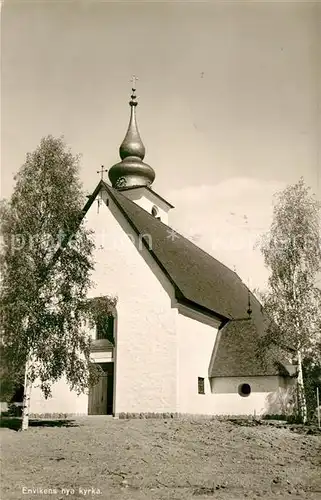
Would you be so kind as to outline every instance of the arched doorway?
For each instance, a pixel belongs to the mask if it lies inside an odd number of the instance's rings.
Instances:
[[[116,308],[113,312],[99,318],[96,323],[95,337],[92,343],[92,357],[94,361],[101,369],[101,374],[97,383],[89,389],[88,404],[88,415],[113,415],[114,411],[114,391],[115,383],[114,376],[115,366],[114,359],[115,361],[116,328]]]

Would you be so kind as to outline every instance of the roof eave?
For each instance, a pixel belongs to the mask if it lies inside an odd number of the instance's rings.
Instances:
[[[189,308],[201,313],[209,317],[213,318],[217,320],[221,323],[219,329],[223,328],[223,326],[229,322],[229,319],[222,315],[201,305],[190,300],[184,296],[180,290],[176,287],[175,293],[175,297],[178,303]]]

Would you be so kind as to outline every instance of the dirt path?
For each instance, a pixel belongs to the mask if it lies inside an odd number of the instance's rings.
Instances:
[[[209,498],[227,500],[263,498],[267,500],[292,498],[310,500],[321,500],[321,436],[299,435],[287,429],[279,429],[266,426],[242,427],[229,422],[206,421],[152,420],[114,420],[107,417],[92,417],[76,420],[72,426],[32,427],[24,433],[1,428],[2,446],[2,500],[9,500],[54,498],[56,500],[92,498],[111,500],[193,500]]]

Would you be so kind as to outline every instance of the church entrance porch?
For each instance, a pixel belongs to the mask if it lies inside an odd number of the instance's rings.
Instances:
[[[100,377],[96,385],[92,386],[89,390],[88,405],[88,415],[113,415],[113,404],[114,382],[114,365],[113,361],[108,363],[96,363],[102,368],[103,372]]]

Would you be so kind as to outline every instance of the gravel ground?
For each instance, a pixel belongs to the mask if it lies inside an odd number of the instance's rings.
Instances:
[[[92,498],[111,500],[194,500],[206,498],[230,500],[263,498],[267,500],[292,498],[310,500],[321,500],[321,436],[295,432],[289,429],[263,425],[253,426],[241,426],[236,423],[213,420],[118,420],[107,417],[90,417],[67,422],[49,422],[45,425],[31,426],[28,431],[22,433],[6,428],[1,428],[2,454],[2,489],[1,500],[37,499],[52,498],[56,500]]]

